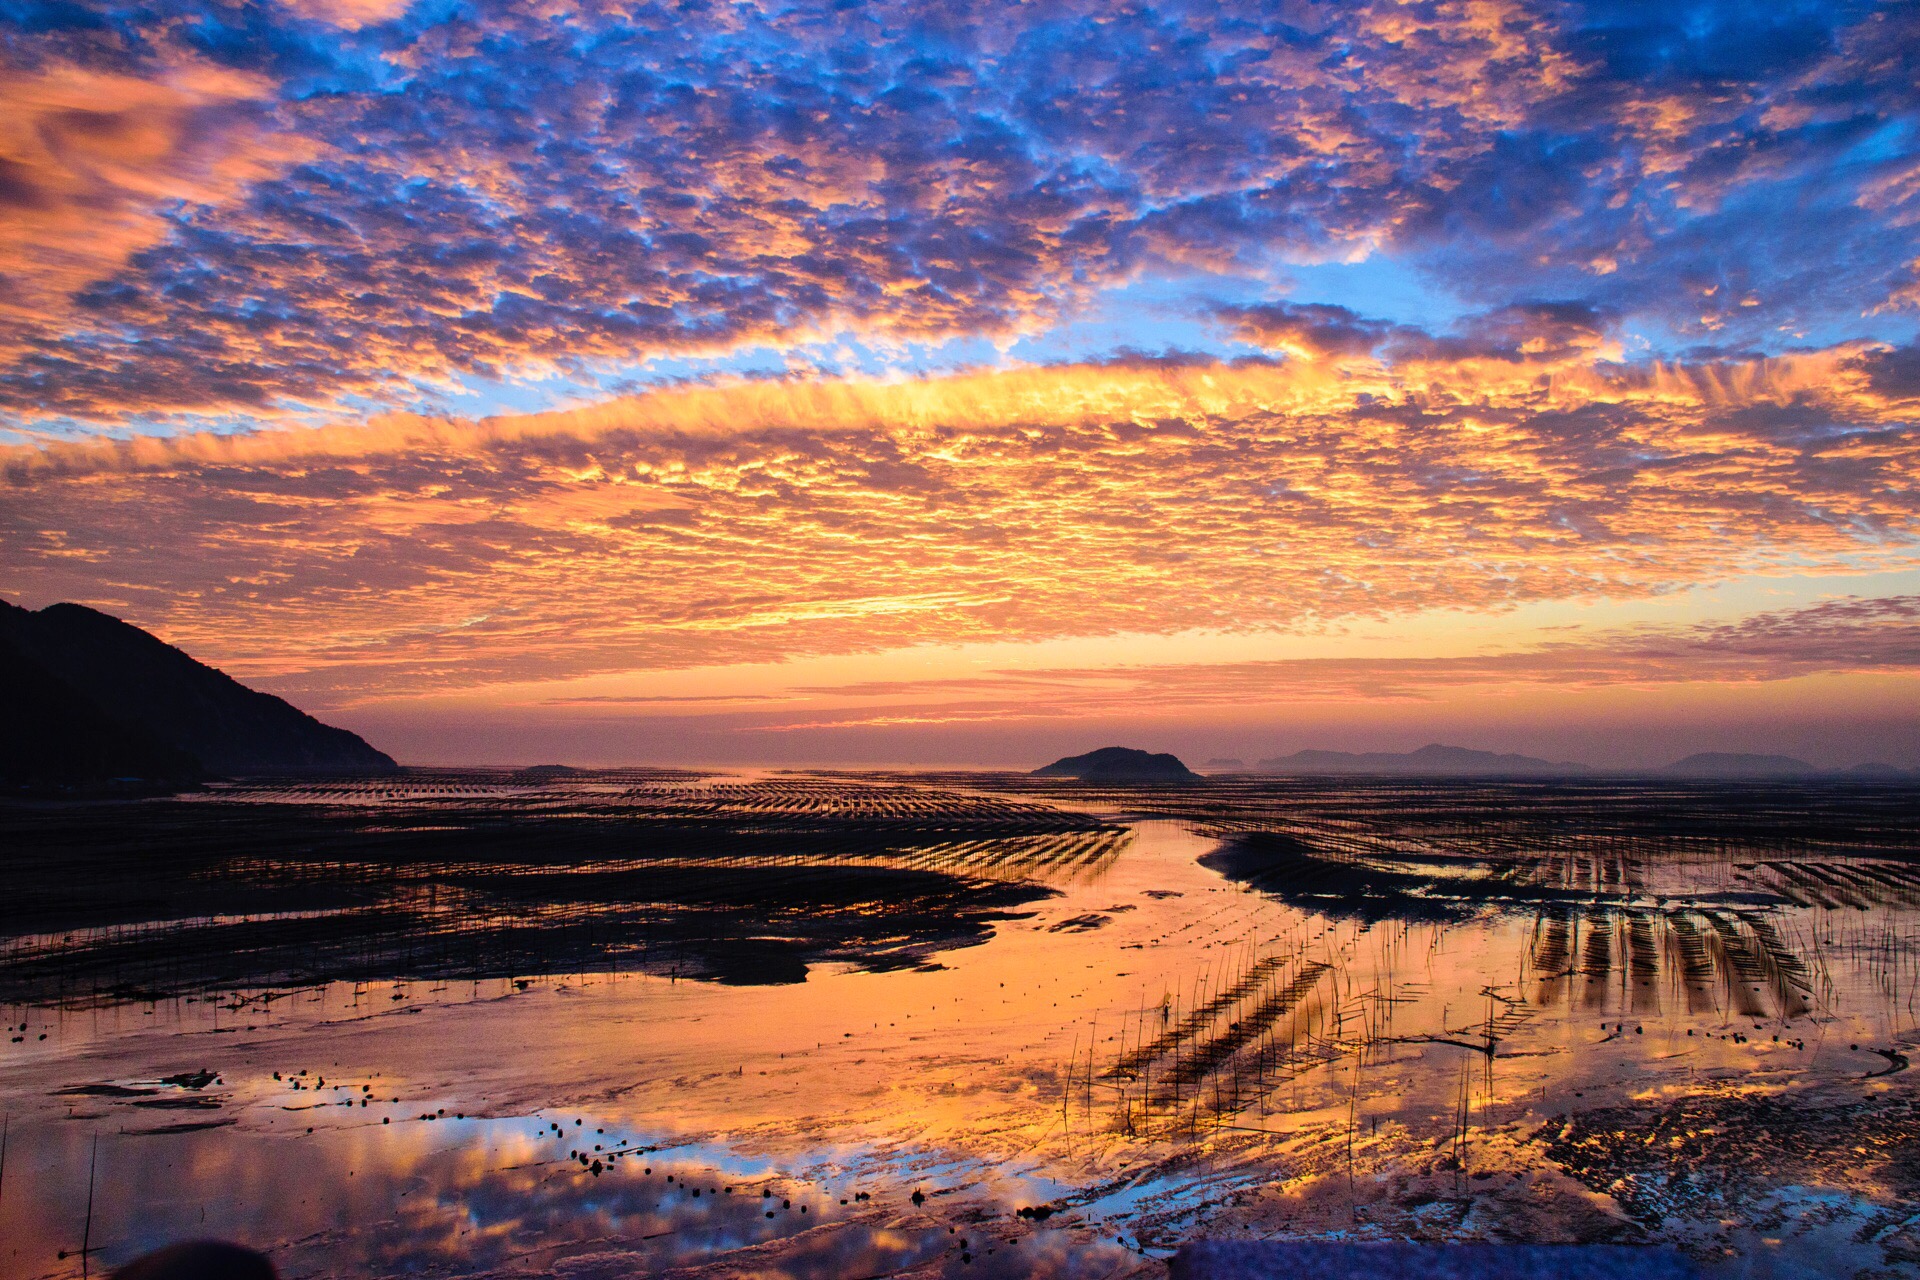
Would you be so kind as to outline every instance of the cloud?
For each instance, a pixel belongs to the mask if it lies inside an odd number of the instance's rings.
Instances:
[[[74,322],[67,299],[124,268],[136,253],[165,241],[173,229],[168,211],[183,206],[213,206],[233,198],[248,185],[316,152],[313,144],[273,132],[265,109],[276,87],[265,78],[198,59],[181,59],[142,76],[55,62],[30,69],[0,67],[0,99],[8,104],[0,123],[0,313],[19,323]],[[14,345],[0,338],[0,353]]]
[[[1617,318],[1583,302],[1523,301],[1462,318],[1448,334],[1434,335],[1418,327],[1364,317],[1345,307],[1322,304],[1219,305],[1212,315],[1241,340],[1309,360],[1378,357],[1397,364],[1478,359],[1557,362],[1601,358],[1618,360],[1623,352],[1612,334]]]
[[[729,693],[718,693],[706,695],[586,695],[546,698],[540,700],[539,706],[580,708],[597,707],[668,707],[686,703],[741,704],[776,700],[772,695]]]
[[[460,380],[550,376],[590,385],[598,369],[851,334],[883,345],[1046,333],[1086,310],[1104,289],[1197,268],[1278,282],[1287,265],[1389,255],[1485,317],[1515,316],[1524,338],[1590,344],[1631,328],[1667,342],[1779,353],[1804,342],[1902,335],[1920,188],[1914,165],[1920,15],[1885,5],[1403,3],[1011,6],[956,20],[942,5],[894,0],[855,7],[474,3],[410,7],[378,0],[291,4],[185,2],[161,17],[139,6],[34,7],[10,46],[8,101],[46,97],[17,132],[33,177],[0,174],[19,206],[14,275],[60,298],[19,315],[0,357],[0,410],[22,424],[354,404],[440,404]],[[1328,302],[1238,315],[1255,340],[1343,357],[1369,347],[1370,329]],[[87,76],[132,142],[100,164],[97,143],[57,123]],[[94,200],[107,207],[97,245],[72,232]],[[1596,325],[1543,326],[1542,299]]]
[[[1294,627],[1431,610],[1648,596],[1743,574],[1911,567],[1919,513],[1913,233],[1920,220],[1920,12],[1881,4],[1241,2],[1001,6],[966,15],[920,0],[854,6],[289,0],[184,0],[172,5],[15,6],[0,57],[0,420],[37,444],[0,451],[0,592],[111,607],[237,669],[341,703],[586,675],[988,640]],[[1409,698],[1452,681],[1755,678],[1818,669],[1821,646],[1863,670],[1898,670],[1903,621],[1835,608],[1710,635],[1647,635],[1438,664],[1262,667],[1219,676],[1228,697],[1276,688]],[[1028,335],[1074,358],[922,379],[787,377],[687,385],[608,400],[597,388],[657,357],[698,359],[856,340],[909,360],[920,342],[1002,352]],[[1193,676],[993,678],[960,698],[1039,708],[1201,694]],[[1155,359],[1115,352],[1086,320],[1128,285],[1201,349]],[[577,409],[470,420],[441,412],[469,382],[543,377]],[[1287,294],[1314,265],[1371,260],[1391,297]],[[221,432],[177,431],[175,413],[221,421]]]
[[[1214,308],[1214,316],[1226,324],[1237,338],[1308,359],[1332,357],[1372,356],[1388,336],[1405,328],[1367,318],[1336,304],[1278,304],[1224,305]]]
[[[403,416],[359,426],[22,447],[0,454],[0,594],[36,601],[70,597],[123,612],[194,651],[343,700],[627,670],[766,661],[930,643],[1297,626],[1442,608],[1499,609],[1525,601],[1634,598],[1750,573],[1911,567],[1920,530],[1920,411],[1875,389],[1877,350],[1850,346],[1774,360],[1629,366],[1591,358],[1585,319],[1558,315],[1550,355],[1471,354],[1382,363],[1124,361],[900,381],[792,380],[650,393],[576,411],[471,422]]]
[[[754,728],[779,733],[858,726],[1145,718],[1316,702],[1425,701],[1474,689],[1509,692],[1543,687],[1561,691],[1690,683],[1753,684],[1835,674],[1920,676],[1920,596],[1847,597],[1797,609],[1770,611],[1729,623],[1611,629],[1580,638],[1479,655],[1420,658],[1322,658],[1243,662],[1006,670],[972,676],[795,687],[792,695],[869,704],[812,713],[808,721],[772,720]]]
[[[410,6],[412,0],[281,0],[287,13],[349,30],[357,30],[366,26],[392,21],[405,13]]]
[[[1867,374],[1868,384],[1872,391],[1895,400],[1920,400],[1920,344],[1894,348],[1884,348],[1868,352],[1859,359],[1857,366]]]

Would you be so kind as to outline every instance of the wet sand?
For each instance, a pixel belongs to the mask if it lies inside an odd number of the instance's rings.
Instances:
[[[0,1189],[0,1266],[10,1276],[66,1276],[99,1269],[180,1234],[220,1234],[269,1249],[287,1274],[1158,1275],[1172,1246],[1196,1234],[1678,1243],[1725,1275],[1912,1274],[1920,1243],[1912,1183],[1920,1137],[1907,1058],[1915,1045],[1912,793],[1860,787],[1794,797],[1703,789],[1682,794],[1254,784],[1101,793],[1010,778],[845,776],[747,781],[592,776],[525,790],[479,774],[434,779],[440,799],[247,792],[140,810],[227,841],[196,873],[225,886],[315,884],[293,869],[357,865],[355,902],[309,897],[305,918],[329,922],[315,942],[261,947],[275,981],[234,982],[250,954],[207,942],[289,914],[286,900],[186,917],[106,876],[107,918],[85,919],[85,887],[38,892],[34,931],[5,944],[0,1096],[9,1136]],[[462,898],[433,918],[476,944],[397,961],[376,907],[400,883]],[[942,886],[821,899],[790,873],[826,868],[930,877]],[[319,832],[304,850],[253,848],[278,870],[221,871],[257,820]],[[597,933],[528,945],[527,920],[554,903],[588,904]],[[772,938],[786,964],[769,982],[702,960]],[[684,865],[722,860],[742,888],[691,893]],[[652,790],[636,811],[607,817],[605,796]],[[598,876],[596,894],[550,892],[565,874]],[[171,953],[129,939],[202,935]],[[503,965],[491,944],[503,935],[525,944]],[[93,1220],[83,1218],[97,1134]],[[611,873],[625,896],[598,901]]]

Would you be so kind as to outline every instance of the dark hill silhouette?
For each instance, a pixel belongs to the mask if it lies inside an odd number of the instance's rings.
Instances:
[[[397,764],[353,733],[324,724],[277,697],[251,689],[136,627],[79,604],[56,604],[35,612],[0,601],[0,643],[8,705],[5,777],[23,782],[76,784],[124,778],[174,783],[205,775],[394,772]]]
[[[1570,762],[1555,762],[1514,753],[1497,753],[1440,744],[1430,744],[1415,751],[1403,753],[1381,752],[1356,753],[1321,750],[1303,750],[1288,756],[1262,760],[1258,767],[1261,772],[1294,775],[1395,775],[1434,777],[1571,777],[1593,773],[1591,766]]]
[[[1091,782],[1179,782],[1196,781],[1200,778],[1174,755],[1121,747],[1106,747],[1082,755],[1064,758],[1033,772],[1032,777],[1072,777]]]
[[[205,772],[191,755],[169,747],[137,728],[110,719],[66,682],[0,635],[0,780],[33,788],[130,782],[176,787],[201,781]]]

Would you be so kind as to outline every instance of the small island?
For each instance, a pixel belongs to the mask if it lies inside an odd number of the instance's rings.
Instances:
[[[1150,753],[1143,750],[1116,746],[1103,748],[1082,755],[1063,758],[1032,772],[1034,777],[1069,777],[1088,782],[1113,783],[1180,783],[1201,781],[1200,776],[1191,771],[1179,758],[1169,753]]]

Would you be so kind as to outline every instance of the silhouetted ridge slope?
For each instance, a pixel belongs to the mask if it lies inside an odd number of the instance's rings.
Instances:
[[[1199,778],[1174,755],[1166,753],[1155,754],[1123,747],[1106,747],[1083,755],[1064,758],[1034,771],[1032,776],[1049,777],[1073,777],[1092,782],[1140,782],[1195,781]]]
[[[353,733],[324,724],[277,697],[251,689],[134,626],[83,606],[62,603],[34,612],[0,601],[0,642],[6,646],[9,686],[33,689],[10,699],[9,722],[19,717],[21,746],[8,746],[6,777],[37,781],[136,777],[174,781],[208,772],[220,774],[392,772],[397,764]],[[58,766],[59,760],[71,761],[72,772]],[[44,760],[36,746],[45,742]]]

